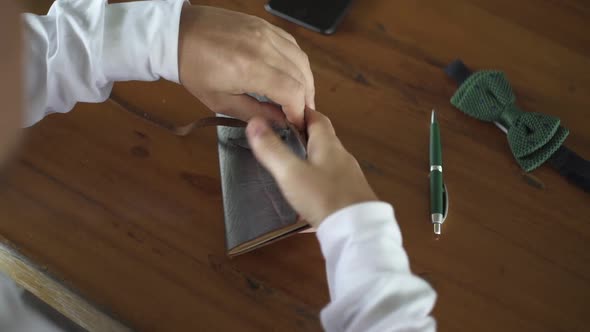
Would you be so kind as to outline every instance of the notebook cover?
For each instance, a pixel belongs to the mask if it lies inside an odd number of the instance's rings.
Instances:
[[[249,147],[245,134],[245,128],[217,127],[218,145],[223,201],[227,250],[230,257],[256,248],[307,227],[306,223],[298,219],[298,215],[290,206],[284,198],[273,178],[263,166],[258,163]],[[292,129],[281,129],[276,131],[295,154],[302,158],[306,156],[305,148],[297,133]]]

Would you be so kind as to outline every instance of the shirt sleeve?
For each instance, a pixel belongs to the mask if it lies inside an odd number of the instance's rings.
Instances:
[[[25,95],[26,113],[24,126],[31,126],[47,115],[56,112],[64,113],[70,111],[77,102],[101,102],[108,98],[114,81],[138,80],[151,81],[162,78],[178,83],[178,37],[180,14],[185,0],[163,0],[145,1],[115,4],[107,4],[106,0],[57,0],[51,7],[47,15],[41,16],[30,14],[23,14],[24,40],[26,61],[24,70],[26,78]]]
[[[395,219],[392,206],[383,202],[368,202],[350,206],[331,215],[318,228],[317,234],[325,260],[331,301],[321,312],[321,321],[326,331],[434,331],[436,327],[434,319],[428,315],[433,307],[436,297],[435,291],[422,279],[412,274],[407,256],[402,246],[401,234]]]
[[[16,285],[14,282],[0,271],[0,331],[21,332],[27,332],[31,331],[40,332],[63,332],[63,331],[32,307],[27,304],[23,299],[24,290]]]

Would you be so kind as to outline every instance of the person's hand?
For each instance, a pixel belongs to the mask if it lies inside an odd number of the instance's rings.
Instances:
[[[261,116],[272,120],[284,122],[285,114],[288,121],[300,128],[304,125],[304,106],[315,109],[314,98],[315,93],[313,77],[307,55],[301,50],[293,37],[283,30],[257,17],[218,8],[203,6],[185,6],[181,15],[179,38],[179,73],[181,83],[208,107],[215,112],[232,116],[247,121],[255,116]],[[254,93],[268,98],[282,106],[284,116],[278,106],[267,103],[260,103],[244,93]]]
[[[297,212],[315,228],[328,216],[338,210],[353,204],[377,199],[375,194],[367,182],[357,161],[342,145],[337,137],[329,119],[318,111],[306,110],[305,115],[309,140],[307,148],[308,160],[304,161],[295,156],[268,125],[267,121],[261,118],[256,118],[251,120],[246,130],[250,145],[256,157],[267,170],[273,175],[286,199]]]

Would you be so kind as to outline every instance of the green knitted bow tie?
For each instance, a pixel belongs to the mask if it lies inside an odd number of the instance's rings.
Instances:
[[[561,126],[559,118],[534,112],[524,112],[515,105],[515,98],[510,85],[504,74],[498,71],[479,71],[470,76],[459,88],[451,99],[451,103],[465,113],[482,121],[497,122],[506,128],[508,141],[512,152],[518,163],[525,171],[529,172],[543,164],[562,144],[569,133],[567,129]]]

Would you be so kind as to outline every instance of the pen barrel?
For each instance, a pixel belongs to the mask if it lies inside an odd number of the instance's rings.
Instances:
[[[430,143],[430,164],[431,166],[435,165],[442,166],[442,151],[439,126],[436,122],[431,124]]]
[[[442,172],[435,170],[430,173],[430,192],[431,214],[439,213],[443,215],[443,179]]]

